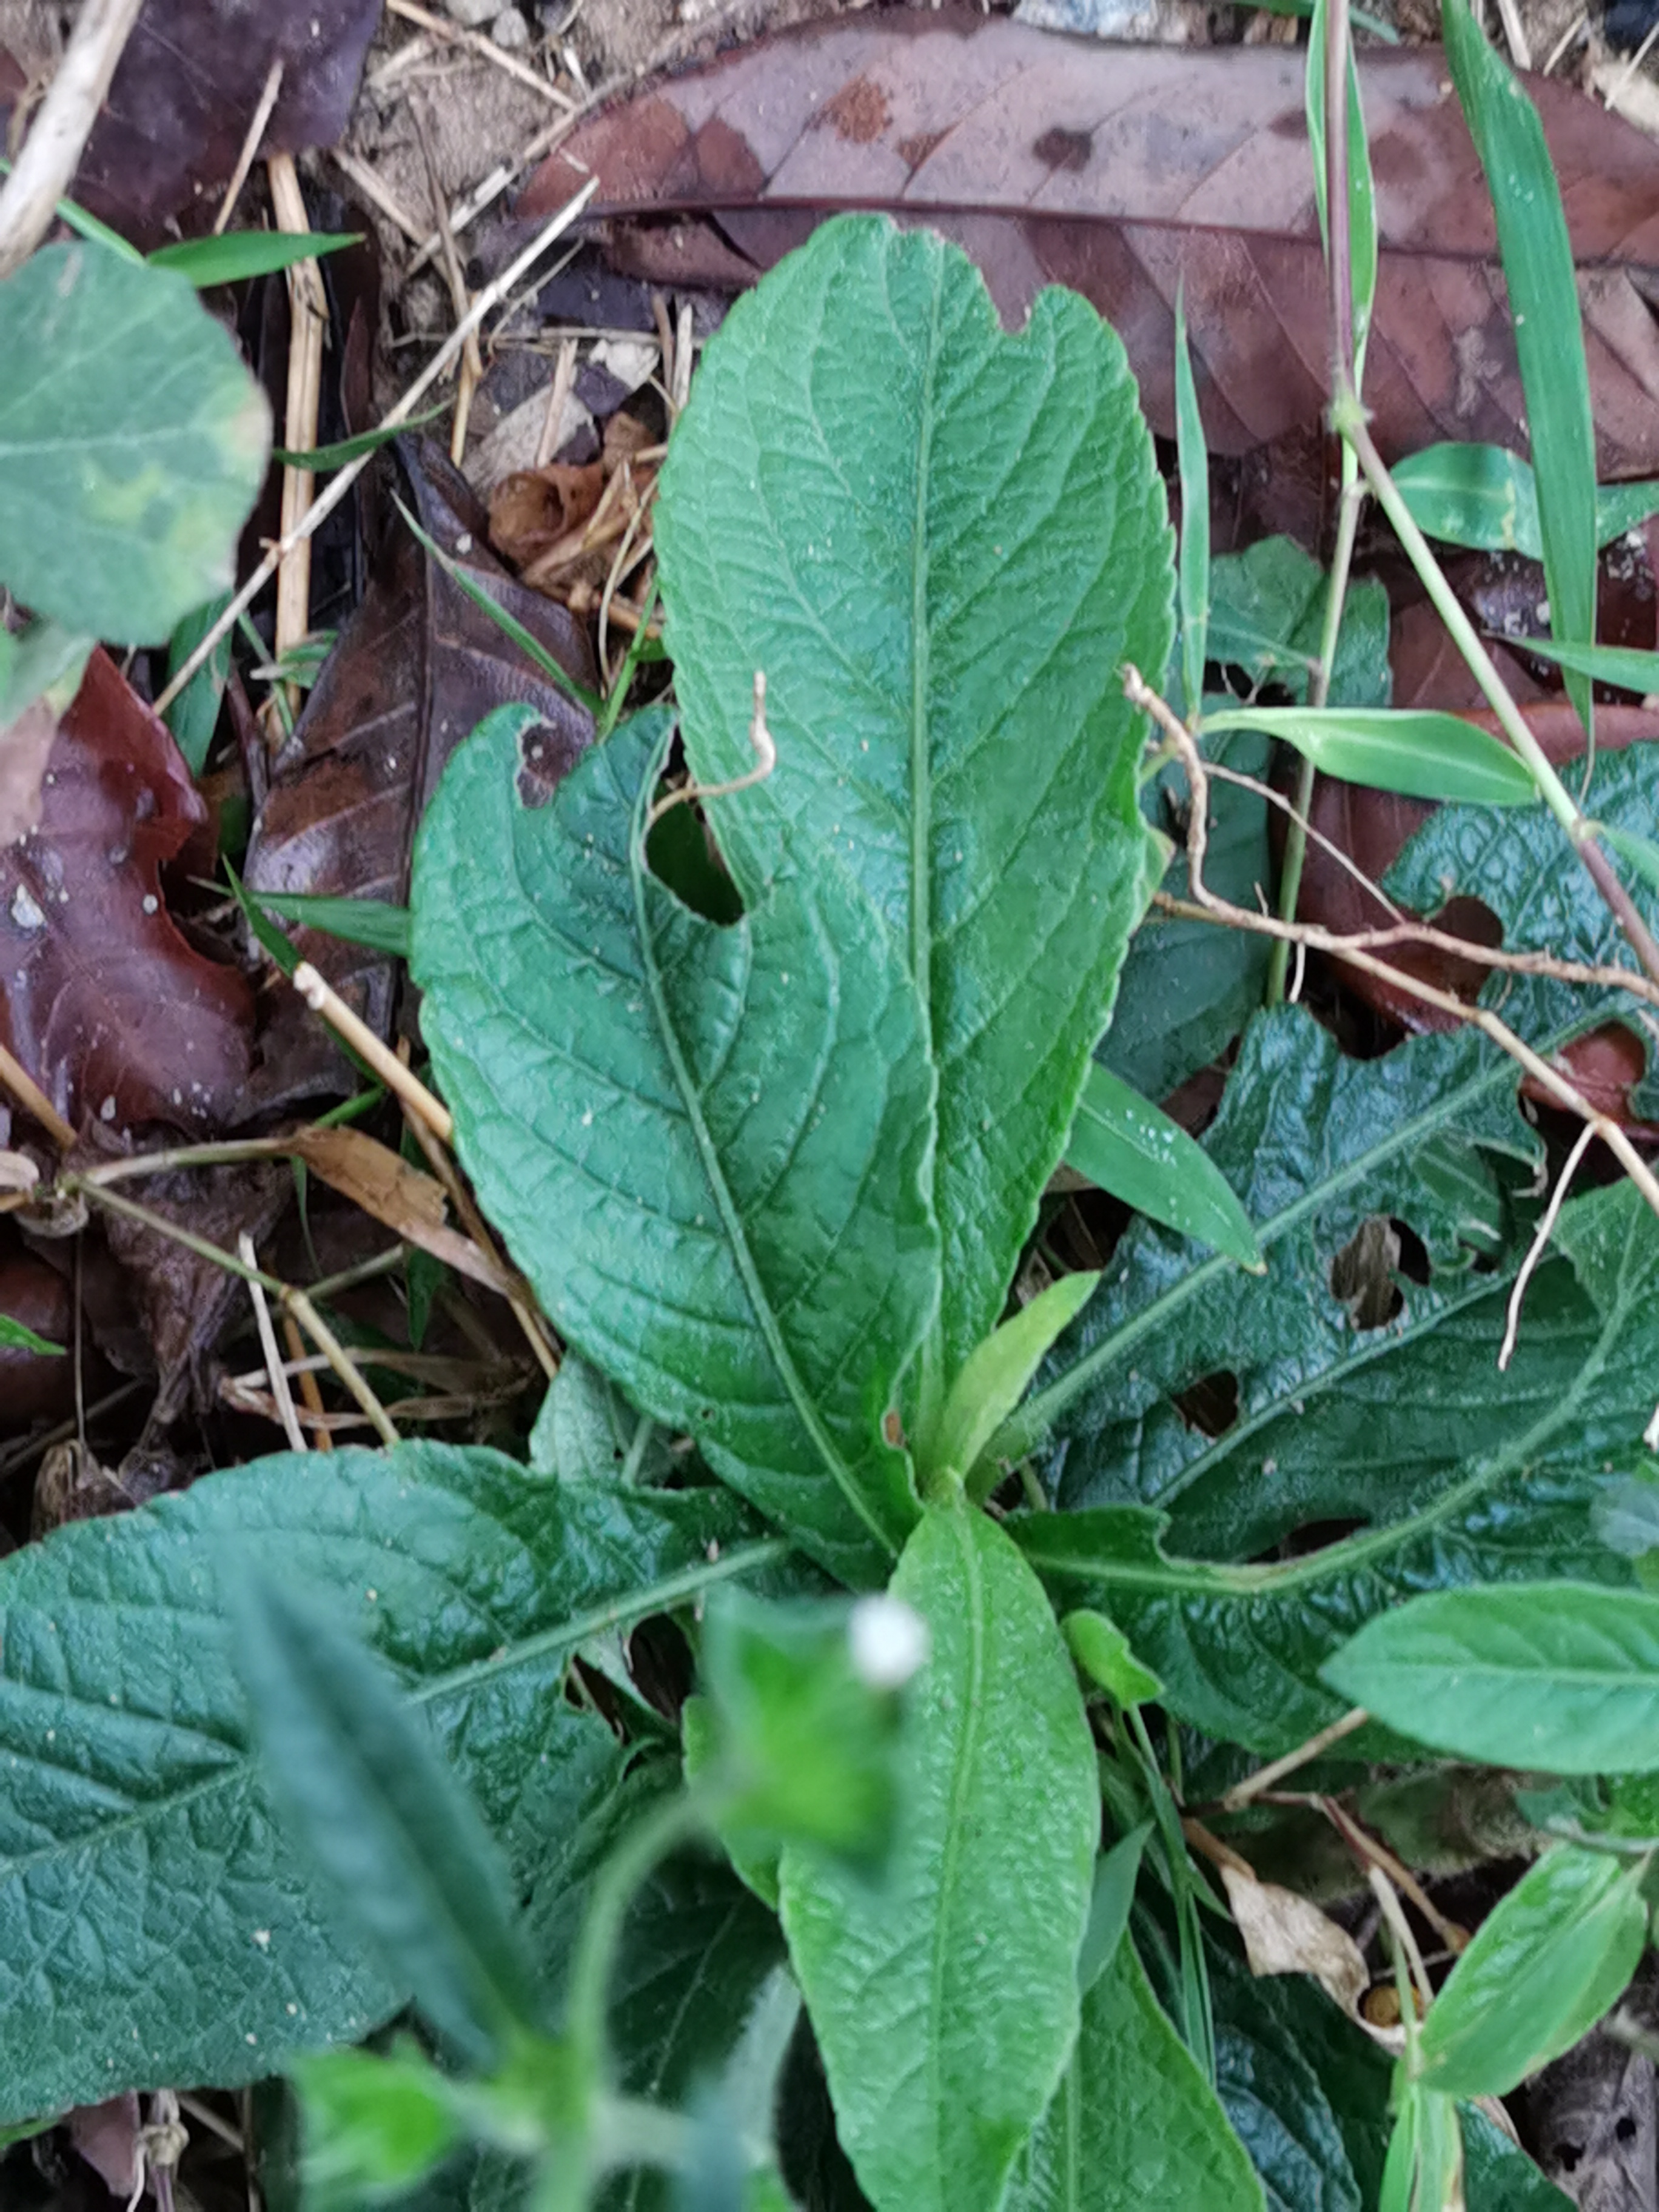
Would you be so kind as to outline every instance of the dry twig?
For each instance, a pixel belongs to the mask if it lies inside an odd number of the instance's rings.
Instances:
[[[58,201],[68,189],[143,0],[86,0],[57,72],[9,177],[0,187],[0,278],[21,265],[46,234],[53,220]]]

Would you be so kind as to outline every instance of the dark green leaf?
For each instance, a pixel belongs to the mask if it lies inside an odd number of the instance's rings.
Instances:
[[[1002,331],[981,276],[964,254],[932,233],[857,216],[829,222],[738,302],[709,347],[664,467],[654,526],[688,758],[700,782],[726,781],[753,768],[747,733],[754,672],[764,670],[777,772],[710,805],[714,835],[749,904],[792,852],[803,870],[833,854],[854,869],[909,961],[939,1078],[934,1193],[945,1248],[932,1376],[941,1389],[999,1318],[1046,1178],[1059,1164],[1091,1052],[1106,1023],[1126,946],[1159,872],[1136,805],[1143,722],[1124,700],[1118,670],[1127,659],[1161,679],[1170,648],[1175,558],[1152,447],[1120,341],[1077,295],[1046,290],[1018,336]]]
[[[662,1484],[676,1467],[667,1433],[629,1406],[617,1389],[577,1354],[568,1351],[546,1395],[531,1435],[529,1455],[532,1467],[563,1478],[635,1481],[653,1486]]]
[[[408,958],[411,929],[410,910],[384,901],[359,897],[247,890],[246,902],[282,920],[291,921],[319,933],[397,957]]]
[[[1054,2098],[1018,2168],[1006,2202],[1006,2212],[1148,2212],[1152,2206],[1188,2212],[1248,2212],[1264,2204],[1261,2184],[1210,2086],[1157,2002],[1133,1943],[1125,1940],[1084,1999],[1078,2043]]]
[[[973,1475],[993,1435],[1014,1410],[1057,1336],[1073,1320],[1099,1282],[1097,1273],[1078,1273],[1056,1280],[996,1328],[973,1352],[952,1383],[934,1434],[926,1441],[921,1455],[924,1473],[931,1477],[947,1470],[965,1480]],[[994,1463],[984,1479],[969,1485],[981,1498],[995,1484]]]
[[[76,244],[43,248],[0,284],[0,356],[8,366],[0,400],[0,580],[35,611],[76,631],[124,643],[153,643],[166,638],[184,617],[231,584],[237,538],[264,475],[270,410],[227,333],[208,315],[183,277],[131,264],[97,247]]]
[[[230,665],[231,637],[228,629],[209,656],[166,711],[165,720],[192,775],[199,777],[204,767],[217,724]],[[191,656],[221,617],[230,599],[226,592],[186,615],[176,626],[169,641],[167,665],[169,680]]]
[[[1326,775],[1410,796],[1489,805],[1523,805],[1537,800],[1537,788],[1527,767],[1510,747],[1460,716],[1429,711],[1211,707],[1206,710],[1203,728],[1206,732],[1238,728],[1260,730],[1286,740]]]
[[[1067,1163],[1093,1182],[1147,1216],[1255,1270],[1263,1265],[1253,1229],[1231,1187],[1206,1152],[1182,1127],[1097,1062],[1090,1070],[1066,1150]]]
[[[1561,1844],[1546,1854],[1489,1914],[1432,2003],[1419,2039],[1419,2063],[1425,2086],[1454,2097],[1498,2096],[1580,2040],[1617,2001],[1634,1972],[1646,1942],[1647,1909],[1640,1892],[1646,1865]]]
[[[151,267],[169,270],[185,277],[197,289],[230,284],[283,270],[304,260],[317,258],[361,241],[363,234],[293,234],[274,231],[221,234],[179,241],[154,250],[145,258]]]
[[[1124,1835],[1097,1860],[1089,1915],[1078,1960],[1078,1985],[1085,1996],[1112,1961],[1127,1927],[1143,1852],[1154,1824],[1145,1820]]]
[[[475,1808],[384,1668],[310,1592],[285,1586],[252,1568],[231,1577],[237,1668],[247,1692],[268,1784],[295,1837],[328,1885],[344,1924],[379,1954],[392,1982],[410,1990],[425,2015],[479,2068],[500,2059],[514,2031],[537,2029],[538,2007],[502,1863]]]
[[[278,2071],[295,2050],[363,2035],[402,1995],[341,1937],[268,1805],[230,1656],[234,1626],[218,1575],[226,1552],[245,1547],[331,1593],[337,1617],[394,1663],[512,1862],[535,1929],[565,1927],[592,1863],[585,1839],[618,1785],[623,1755],[605,1726],[562,1696],[568,1655],[591,1636],[674,1606],[774,1554],[750,1543],[735,1504],[708,1492],[673,1497],[540,1479],[493,1453],[409,1443],[394,1453],[285,1455],[216,1476],[131,1516],[74,1524],[0,1563],[0,1755],[8,1779],[0,1803],[0,2029],[6,2045],[0,2120],[96,2100],[125,2086],[205,2080],[231,2085]],[[72,1939],[92,1894],[109,1901],[94,1944]],[[544,1971],[557,1974],[557,1950],[542,1948]]]
[[[1079,2017],[1076,1966],[1089,1905],[1101,1816],[1094,1754],[1073,1672],[1043,1593],[1000,1528],[961,1502],[930,1507],[906,1548],[890,1589],[927,1622],[933,1653],[907,1704],[903,1738],[905,1793],[893,1863],[879,1884],[793,1846],[782,1858],[783,1924],[828,2070],[841,2140],[878,2212],[995,2212],[1016,2155],[1054,2089]]]
[[[1573,253],[1555,173],[1538,112],[1516,77],[1495,51],[1465,0],[1443,0],[1442,17],[1446,59],[1491,191],[1532,445],[1542,550],[1553,635],[1567,644],[1589,644],[1595,634],[1597,521],[1594,429]],[[1590,719],[1590,685],[1569,678],[1568,690],[1587,728]]]
[[[780,875],[742,922],[722,930],[693,915],[638,866],[635,824],[667,733],[664,717],[639,718],[586,755],[545,807],[526,805],[518,793],[520,736],[538,725],[533,709],[504,708],[489,716],[453,760],[422,826],[416,858],[414,974],[426,993],[422,1020],[441,1086],[456,1117],[458,1148],[486,1207],[558,1328],[658,1420],[695,1435],[708,1462],[845,1580],[880,1578],[915,1516],[906,1457],[884,1440],[881,1421],[938,1298],[938,1243],[927,1190],[932,1079],[915,995],[897,951],[854,884],[825,854]]]
[[[1290,538],[1264,538],[1242,554],[1221,557],[1212,563],[1209,659],[1244,676],[1253,692],[1267,682],[1284,689],[1294,702],[1305,704],[1322,629],[1327,580],[1318,564]],[[1386,708],[1390,697],[1388,599],[1382,584],[1370,579],[1349,586],[1331,687],[1330,705],[1361,708]]]
[[[1430,1593],[1372,1620],[1322,1670],[1324,1679],[1352,1705],[1362,1705],[1399,1733],[1446,1752],[1492,1765],[1569,1775],[1659,1771],[1659,1597],[1583,1584],[1545,1583]]]
[[[1462,2105],[1459,2115],[1464,2146],[1466,2212],[1573,2212],[1572,2202],[1545,2176],[1530,2157],[1478,2105]]]

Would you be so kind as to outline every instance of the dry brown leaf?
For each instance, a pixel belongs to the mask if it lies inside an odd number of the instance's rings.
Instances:
[[[58,728],[57,714],[44,699],[32,702],[0,734],[0,847],[7,846],[32,833],[40,825],[42,813],[41,782]]]
[[[582,466],[553,464],[508,474],[492,491],[489,497],[489,530],[492,544],[507,560],[521,569],[570,532],[590,521],[603,495],[607,471],[597,462]]]
[[[523,1285],[492,1261],[471,1240],[447,1224],[447,1198],[441,1183],[365,1133],[349,1127],[307,1128],[291,1139],[293,1150],[322,1180],[404,1239],[508,1299],[524,1297]]]
[[[1223,1862],[1218,1869],[1252,1973],[1258,1977],[1297,1973],[1310,1973],[1351,2019],[1376,2035],[1359,2006],[1371,1978],[1355,1941],[1310,1900],[1279,1886],[1260,1881],[1237,1863]]]

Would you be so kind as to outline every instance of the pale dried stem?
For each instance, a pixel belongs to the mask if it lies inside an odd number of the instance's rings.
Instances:
[[[448,214],[428,122],[420,101],[411,100],[410,106],[428,178],[429,200],[441,240],[441,258],[458,325],[467,320],[471,302]],[[466,338],[462,348],[460,377],[451,441],[451,460],[459,467],[464,453],[472,394],[483,377],[483,365],[476,330]]]
[[[477,295],[465,320],[455,329],[431,362],[382,420],[381,428],[399,425],[414,413],[426,393],[457,358],[466,339],[512,291],[545,250],[578,219],[598,186],[592,179],[550,221],[503,273]],[[271,577],[291,542],[287,535],[265,556],[155,702],[156,713],[164,713]],[[373,457],[368,453],[341,468],[298,523],[293,537],[309,536],[344,499]]]
[[[754,677],[754,707],[749,732],[750,745],[756,757],[756,767],[739,777],[714,785],[702,786],[690,778],[656,802],[648,812],[645,826],[647,833],[676,805],[730,795],[763,781],[775,771],[777,757],[775,747],[765,720],[766,678],[763,672],[756,670]]]
[[[283,442],[290,452],[311,451],[317,445],[325,342],[328,321],[326,295],[315,260],[309,258],[287,270],[291,324]],[[310,632],[311,540],[299,527],[313,501],[316,481],[312,471],[289,464],[283,465],[280,534],[288,548],[278,564],[273,659],[280,665]],[[266,167],[277,228],[292,235],[307,234],[310,224],[293,156],[285,153],[270,155]],[[272,747],[283,741],[283,726],[273,714],[267,726]],[[290,714],[301,703],[298,688],[286,686]]]
[[[1316,1797],[1314,1802],[1370,1874],[1380,1873],[1409,1899],[1453,1953],[1461,1952],[1468,1943],[1468,1931],[1443,1915],[1412,1873],[1387,1847],[1368,1832],[1334,1798]]]
[[[1475,1024],[1558,1102],[1589,1125],[1613,1152],[1656,1216],[1659,1218],[1659,1182],[1619,1124],[1597,1110],[1571,1080],[1520,1038],[1490,1010],[1465,1001],[1374,957],[1351,940],[1313,926],[1285,921],[1234,905],[1208,890],[1202,878],[1207,835],[1208,775],[1191,732],[1133,667],[1126,665],[1122,675],[1126,696],[1159,725],[1187,773],[1190,795],[1187,847],[1191,902],[1159,897],[1164,911],[1195,917],[1206,914],[1232,927],[1310,946],[1387,981],[1390,986],[1457,1019]]]
[[[277,100],[284,75],[284,61],[279,55],[271,64],[239,155],[237,163],[223,195],[213,227],[213,235],[223,234],[258,152]]]
[[[398,1432],[362,1375],[319,1314],[310,1298],[301,1291],[290,1288],[284,1301],[305,1332],[310,1335],[386,1445],[393,1446],[400,1441]]]
[[[1237,1811],[1358,1729],[1370,1718],[1364,1708],[1355,1708],[1312,1736],[1298,1747],[1260,1769],[1228,1790],[1218,1802],[1218,1810],[1230,1813]]]
[[[301,962],[289,980],[301,995],[373,1069],[374,1073],[446,1145],[453,1140],[453,1121],[450,1112],[337,994],[309,962]]]
[[[538,437],[533,465],[538,470],[550,465],[560,444],[564,412],[574,385],[578,360],[578,342],[573,337],[562,341],[550,383],[546,410]]]
[[[298,1452],[308,1449],[307,1441],[298,1422],[289,1381],[278,1348],[265,1292],[258,1281],[250,1279],[246,1285],[253,1308],[257,1330],[272,1395],[283,1431],[291,1449]],[[257,1267],[257,1255],[252,1237],[246,1230],[239,1235],[238,1248],[240,1257],[249,1267]]]
[[[0,1083],[52,1139],[60,1151],[68,1152],[76,1141],[76,1132],[60,1114],[33,1079],[3,1044],[0,1044]]]
[[[127,40],[142,8],[143,0],[86,0],[52,84],[7,179],[0,188],[0,278],[18,268],[45,237],[53,221],[58,203],[70,185]]]
[[[527,64],[521,62],[488,37],[435,15],[414,0],[386,0],[388,12],[412,23],[441,42],[461,46],[480,54],[499,70],[573,117],[579,104]]]
[[[1595,1133],[1593,1126],[1587,1124],[1581,1131],[1565,1163],[1512,1287],[1506,1310],[1505,1329],[1497,1363],[1499,1372],[1506,1370],[1516,1347],[1520,1316],[1528,1285],[1547,1247],[1566,1194],[1584,1153]]]

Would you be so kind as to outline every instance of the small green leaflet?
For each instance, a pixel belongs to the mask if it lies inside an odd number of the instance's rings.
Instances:
[[[1580,2040],[1618,2000],[1635,1971],[1646,1942],[1648,1913],[1641,1890],[1648,1865],[1563,1844],[1547,1851],[1488,1915],[1431,2007],[1417,2039],[1417,2063],[1423,2086],[1453,2097],[1499,2096]]]
[[[852,215],[832,220],[740,299],[709,345],[661,474],[654,528],[688,762],[700,783],[726,782],[753,768],[747,732],[754,673],[764,670],[777,772],[712,803],[712,824],[738,890],[751,908],[788,853],[803,871],[831,856],[854,872],[908,960],[939,1079],[934,1193],[943,1243],[941,1298],[918,1392],[926,1413],[1000,1314],[1046,1180],[1060,1162],[1091,1051],[1104,1028],[1129,939],[1164,865],[1138,811],[1143,721],[1124,700],[1118,670],[1127,659],[1158,681],[1170,655],[1175,553],[1151,437],[1120,341],[1076,294],[1044,290],[1018,335],[1002,330],[981,275],[959,249],[929,232]]]
[[[1061,1623],[1062,1632],[1079,1668],[1097,1686],[1108,1691],[1119,1705],[1127,1707],[1163,1698],[1163,1682],[1136,1659],[1122,1631],[1105,1615],[1096,1609],[1079,1609],[1066,1614]]]
[[[1264,1265],[1252,1226],[1231,1186],[1202,1148],[1177,1124],[1097,1061],[1090,1069],[1066,1151],[1066,1163],[1097,1185],[1146,1215],[1259,1273]]]
[[[1368,710],[1348,708],[1249,708],[1210,705],[1200,725],[1204,734],[1231,729],[1256,729],[1285,739],[1326,775],[1422,799],[1492,805],[1523,805],[1536,799],[1537,789],[1525,764],[1507,745],[1460,716],[1426,710]]]
[[[1448,443],[1431,446],[1396,463],[1390,472],[1414,519],[1426,535],[1472,550],[1515,551],[1534,559],[1542,559],[1542,540],[1538,519],[1535,479],[1530,463],[1505,449],[1490,445]],[[1596,494],[1596,540],[1603,547],[1659,511],[1659,482],[1599,485]]]
[[[16,1349],[43,1356],[64,1356],[65,1347],[48,1340],[21,1322],[9,1316],[0,1315],[0,1348]]]
[[[282,920],[290,921],[324,934],[394,957],[408,958],[411,938],[410,909],[383,901],[362,897],[268,892],[243,887],[244,902]]]
[[[1363,1705],[1400,1733],[1457,1756],[1499,1765],[1564,1774],[1659,1771],[1659,1595],[1574,1583],[1547,1583],[1441,1592],[1423,1595],[1370,1621],[1323,1668],[1323,1678],[1352,1704]]]
[[[968,1481],[970,1493],[981,1498],[994,1486],[999,1470],[993,1460],[977,1481],[973,1479],[991,1437],[1014,1410],[1056,1337],[1074,1319],[1099,1282],[1098,1274],[1081,1272],[1060,1278],[1001,1325],[975,1350],[952,1384],[935,1432],[924,1443],[921,1459],[929,1477],[949,1475]]]
[[[115,642],[148,644],[165,639],[184,617],[232,583],[236,540],[265,473],[270,409],[227,333],[209,316],[183,276],[130,263],[99,247],[78,243],[42,248],[0,285],[0,356],[8,365],[0,404],[0,580],[38,614]]]
[[[392,423],[384,423],[333,444],[299,451],[273,447],[271,458],[275,462],[319,474],[330,472],[434,421],[447,410],[441,405]],[[436,550],[428,543],[428,552]]]
[[[1414,2081],[1407,2082],[1388,2153],[1379,2202],[1379,2212],[1460,2212],[1463,2203],[1462,2142],[1456,2108],[1451,2098]]]
[[[1045,1596],[1012,1543],[991,1518],[961,1501],[930,1506],[908,1545],[890,1587],[927,1622],[933,1653],[907,1698],[900,1772],[908,1778],[892,1862],[880,1881],[793,1845],[781,1868],[783,1927],[830,2077],[839,2136],[877,2212],[997,2212],[1015,2159],[1054,2093],[1078,2027],[1077,1965],[1094,1875],[1101,1814],[1095,1755],[1075,1676]]]
[[[490,714],[453,758],[422,828],[415,862],[413,972],[425,992],[423,1029],[478,1196],[560,1330],[658,1421],[696,1437],[708,1462],[843,1581],[882,1581],[917,1512],[906,1455],[884,1439],[882,1423],[939,1299],[939,1239],[927,1194],[933,1086],[916,995],[899,951],[853,880],[825,853],[781,872],[741,922],[721,929],[691,913],[642,867],[638,830],[670,732],[661,713],[636,718],[583,757],[545,806],[520,797],[520,739],[540,722],[532,708],[507,708]]]
[[[375,2200],[387,2191],[408,2189],[452,2149],[459,2132],[452,2084],[411,2042],[386,2057],[354,2049],[306,2053],[294,2062],[293,2071],[304,2112],[306,2200],[321,2208]]]
[[[362,241],[362,234],[293,234],[274,231],[230,233],[184,240],[155,249],[145,258],[149,266],[179,273],[198,289],[241,282],[252,277],[279,272],[306,260],[318,258]]]
[[[1216,2096],[1157,2001],[1132,1941],[1118,1942],[1109,1962],[1084,1997],[1078,2041],[1054,2099],[1015,2172],[1005,2212],[1261,2212],[1265,2202],[1261,2181]]]

